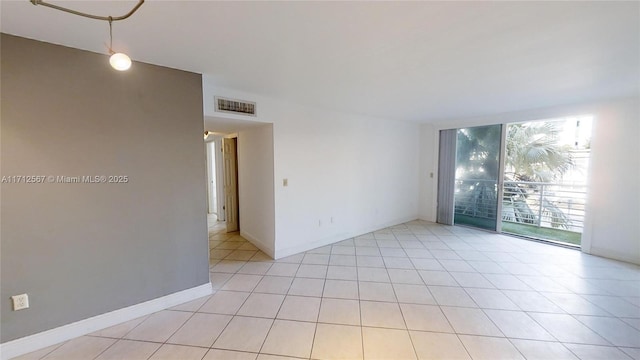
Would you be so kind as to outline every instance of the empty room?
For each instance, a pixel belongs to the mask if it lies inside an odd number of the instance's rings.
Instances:
[[[387,1],[113,1],[9,0],[0,2],[0,359],[143,360],[422,359],[640,359],[640,9],[638,1]]]

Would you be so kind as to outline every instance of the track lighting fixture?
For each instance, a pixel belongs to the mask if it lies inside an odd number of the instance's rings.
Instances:
[[[131,66],[131,59],[126,54],[114,51],[112,47],[113,39],[112,31],[113,27],[112,25],[113,21],[117,21],[126,19],[135,13],[145,1],[143,0],[139,0],[135,7],[125,15],[115,17],[111,16],[101,16],[85,13],[71,9],[48,3],[42,0],[30,0],[31,3],[35,5],[41,5],[68,13],[93,19],[107,21],[109,24],[109,46],[108,51],[110,55],[109,63],[115,70],[122,71],[128,70]]]

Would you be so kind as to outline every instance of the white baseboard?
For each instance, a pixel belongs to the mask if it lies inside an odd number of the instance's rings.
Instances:
[[[293,255],[314,249],[338,242],[352,237],[345,233],[346,234],[339,234],[335,235],[308,243],[305,243],[295,246],[277,250],[275,254],[274,259],[281,259]]]
[[[359,232],[359,234],[353,237],[359,236],[365,234],[370,233],[384,229],[390,227],[407,223],[413,221],[419,220],[419,217],[416,215],[409,216],[396,218],[393,220],[377,224],[375,226],[371,226]]]
[[[614,260],[621,261],[637,265],[640,265],[640,258],[636,254],[628,253],[622,253],[617,251],[613,251],[610,249],[595,247],[591,247],[590,252],[591,255],[602,257]]]
[[[371,227],[362,229],[353,233],[345,233],[335,234],[325,238],[311,242],[276,250],[274,258],[279,259],[328,245],[365,234],[377,231],[385,228],[417,220],[417,216],[408,216],[410,217],[400,218]]]
[[[201,285],[158,298],[72,323],[4,343],[0,344],[0,359],[5,360],[84,335],[156,312],[211,294],[212,290],[211,283]]]
[[[240,235],[262,251],[271,257],[274,258],[274,250],[270,247],[263,243],[256,237],[251,234],[246,232],[247,231],[240,230]]]

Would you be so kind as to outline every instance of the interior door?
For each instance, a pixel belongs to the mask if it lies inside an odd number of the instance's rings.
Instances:
[[[226,204],[224,186],[224,151],[223,138],[215,138],[215,144],[214,149],[216,166],[215,170],[216,184],[217,210],[217,217],[218,221],[226,221]]]
[[[502,172],[501,156],[503,134],[502,125],[485,126],[457,129],[456,152],[455,186],[454,195],[454,224],[466,225],[494,231],[500,231],[500,210],[502,194],[501,186]]]
[[[226,216],[226,222],[227,232],[239,231],[239,219],[238,196],[237,167],[237,138],[232,138],[230,139],[224,139],[223,143],[224,153],[224,184]]]
[[[215,143],[212,141],[207,143],[207,161],[208,183],[208,196],[209,214],[217,214],[217,203],[216,174],[215,147]]]

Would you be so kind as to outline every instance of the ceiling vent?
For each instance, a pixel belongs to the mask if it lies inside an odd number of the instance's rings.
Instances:
[[[215,97],[215,105],[216,103],[215,112],[221,112],[232,113],[236,114],[252,116],[256,116],[256,103],[247,101],[231,99],[220,97]]]

